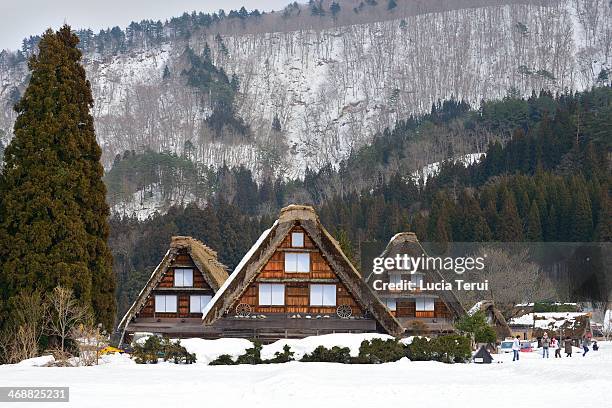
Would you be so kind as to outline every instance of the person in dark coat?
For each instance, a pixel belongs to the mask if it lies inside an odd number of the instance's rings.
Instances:
[[[590,343],[590,339],[586,336],[583,336],[582,343],[583,353],[583,357],[585,357],[589,350]]]
[[[572,355],[572,351],[573,347],[572,343],[572,339],[568,337],[564,341],[564,345],[566,356],[567,357],[571,357]]]
[[[599,347],[597,343],[597,341],[594,341],[592,346],[593,350],[594,351],[598,351]]]

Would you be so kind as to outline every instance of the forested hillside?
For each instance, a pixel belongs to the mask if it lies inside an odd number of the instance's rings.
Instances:
[[[412,230],[424,241],[539,241],[561,242],[608,241],[612,240],[610,197],[610,152],[612,140],[612,87],[601,87],[587,92],[558,95],[542,92],[525,99],[511,95],[499,101],[484,102],[479,109],[470,109],[468,104],[451,100],[435,104],[429,114],[412,117],[378,134],[372,144],[359,150],[340,163],[337,170],[330,166],[307,172],[304,179],[269,178],[258,184],[248,169],[203,169],[204,179],[193,173],[194,181],[201,181],[206,194],[199,207],[172,208],[165,214],[157,214],[144,221],[129,217],[113,219],[111,241],[119,284],[119,309],[124,310],[165,251],[171,234],[188,234],[201,239],[219,252],[221,261],[233,268],[263,230],[268,228],[282,206],[294,202],[315,205],[322,220],[347,251],[357,258],[360,243],[364,241],[387,242],[396,232]],[[442,163],[439,173],[424,182],[413,177],[410,162],[422,143],[439,143],[450,138],[465,142],[478,133],[490,135],[490,142],[482,151],[487,154],[479,163],[466,167],[451,160]],[[136,166],[143,178],[151,169],[159,171],[158,176],[179,174],[194,164],[185,158],[150,153],[133,157],[129,153],[115,164],[115,168]],[[121,172],[111,171],[107,177],[115,177]],[[455,157],[450,147],[445,157]]]

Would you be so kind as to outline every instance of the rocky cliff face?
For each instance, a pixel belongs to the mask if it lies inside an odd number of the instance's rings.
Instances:
[[[481,99],[501,98],[509,92],[529,93],[543,88],[557,92],[585,89],[595,84],[601,71],[612,66],[612,22],[611,3],[607,0],[564,0],[476,7],[419,14],[397,10],[385,11],[380,18],[370,22],[329,24],[296,30],[261,29],[251,33],[227,30],[219,36],[212,30],[203,30],[187,39],[166,41],[154,46],[138,46],[113,54],[85,52],[84,60],[95,98],[94,115],[105,166],[110,167],[115,155],[127,150],[144,150],[186,152],[198,162],[214,166],[243,164],[256,172],[274,172],[292,176],[301,174],[307,166],[316,168],[326,163],[336,163],[352,150],[368,142],[375,133],[412,113],[427,111],[435,101],[453,96],[477,106]],[[234,102],[236,114],[250,127],[244,135],[227,128],[220,133],[212,131],[204,121],[211,113],[212,95],[190,85],[183,74],[190,67],[185,57],[187,46],[200,56],[208,45],[215,66],[240,81]],[[28,81],[26,63],[9,63],[6,52],[0,62],[0,139],[4,145],[9,141],[15,116],[11,108]],[[274,116],[279,118],[280,130],[271,130]]]

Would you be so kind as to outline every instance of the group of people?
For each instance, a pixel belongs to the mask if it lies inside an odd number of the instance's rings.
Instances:
[[[549,358],[549,349],[555,350],[554,358],[562,358],[561,353],[561,342],[555,337],[549,338],[548,334],[545,332],[541,340],[542,356],[544,358]],[[520,336],[517,335],[513,342],[512,348],[513,354],[513,361],[519,360],[521,347],[520,340]],[[564,340],[563,344],[566,357],[572,357],[573,347],[573,340],[569,337]],[[590,351],[591,341],[589,337],[583,335],[581,344],[583,351],[583,358]],[[595,352],[599,349],[596,341],[594,341],[592,347]]]

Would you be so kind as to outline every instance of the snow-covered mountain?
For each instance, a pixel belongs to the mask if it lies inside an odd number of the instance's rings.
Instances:
[[[326,163],[336,163],[354,149],[369,142],[374,134],[411,113],[429,111],[432,102],[453,96],[477,106],[481,99],[501,98],[512,88],[526,95],[542,88],[557,91],[585,89],[595,84],[600,71],[612,67],[612,7],[609,0],[562,0],[525,2],[425,13],[406,12],[401,6],[389,11],[383,6],[370,22],[326,24],[309,28],[275,30],[273,25],[269,29],[225,31],[219,38],[214,30],[202,30],[188,39],[165,41],[160,44],[134,47],[118,53],[85,52],[84,60],[95,98],[94,113],[98,138],[103,150],[104,165],[109,168],[115,155],[127,150],[144,150],[183,152],[187,142],[196,161],[214,166],[243,164],[258,173],[261,163],[274,162],[274,171],[290,176],[301,175],[307,166],[317,168]],[[187,46],[201,56],[207,43],[210,47],[213,62],[230,76],[236,74],[241,84],[235,101],[237,114],[250,126],[251,132],[245,137],[215,137],[204,122],[210,111],[210,102],[184,81],[184,54]],[[4,145],[9,141],[15,116],[11,107],[28,82],[26,63],[10,64],[0,57],[0,139]],[[271,132],[271,124],[275,115],[279,118],[282,132]],[[353,13],[349,7],[341,13]]]

